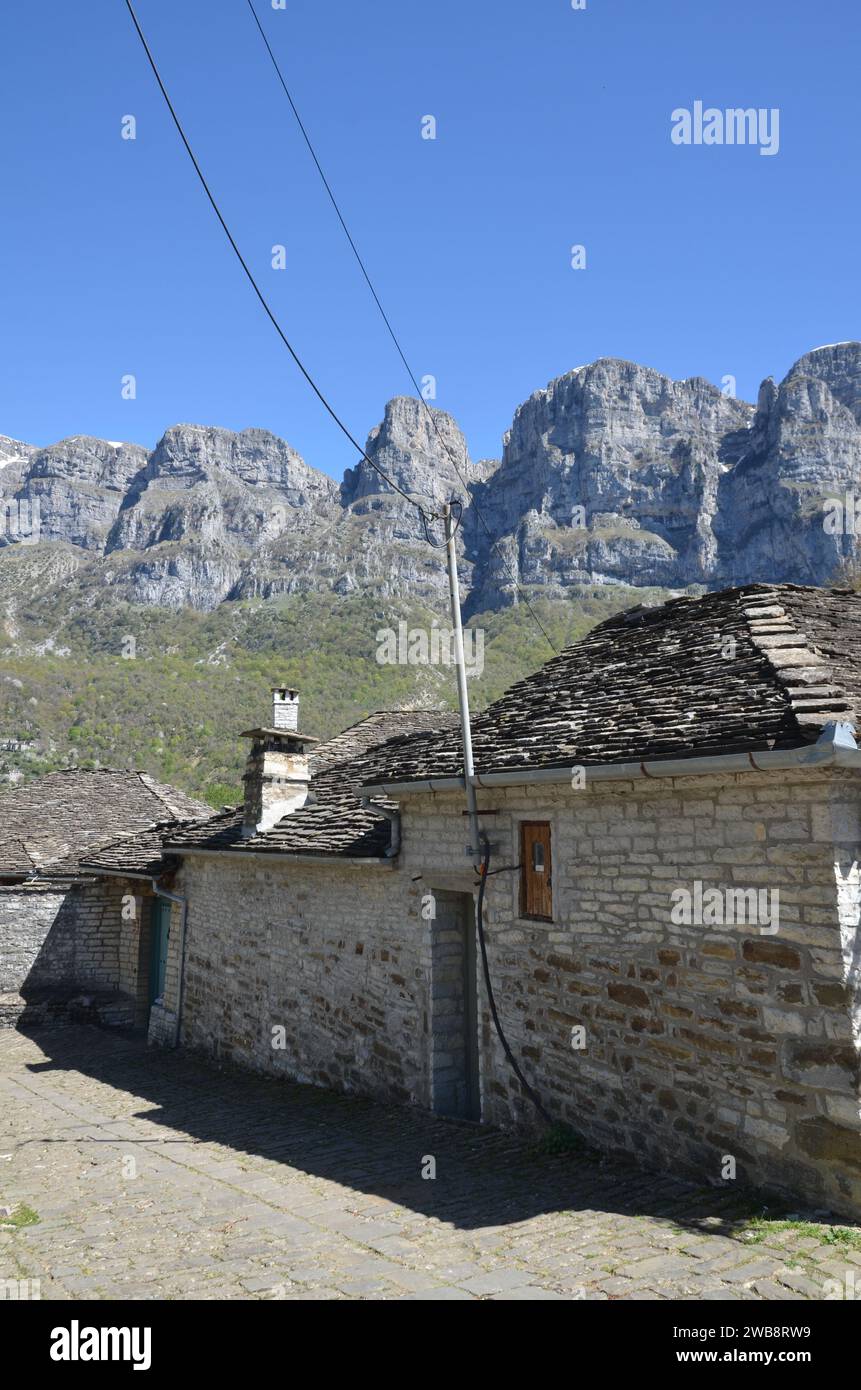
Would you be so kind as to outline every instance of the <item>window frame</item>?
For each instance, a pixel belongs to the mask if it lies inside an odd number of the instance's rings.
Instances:
[[[518,821],[520,878],[518,890],[519,894],[519,917],[524,920],[552,923],[555,919],[553,901],[553,826],[549,819],[530,819]],[[538,842],[545,846],[545,864],[546,882],[542,887],[541,897],[545,897],[549,912],[540,912],[529,909],[536,906],[534,890],[538,876],[531,866],[529,845],[535,846]],[[545,834],[538,838],[527,839],[527,832],[540,827]]]

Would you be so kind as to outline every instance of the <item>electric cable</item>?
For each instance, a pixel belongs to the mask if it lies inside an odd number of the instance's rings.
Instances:
[[[299,370],[327,412],[358,453],[390,487],[419,511],[429,540],[428,524],[440,518],[437,513],[428,514],[418,502],[401,488],[370,458],[331,405],[287,337],[248,265],[215,199],[178,116],[130,0],[124,1],[171,117],[210,204],[240,265],[266,314]],[[547,1124],[553,1125],[553,1119],[524,1075],[509,1045],[498,1015],[488,961],[483,921],[484,895],[490,860],[490,845],[485,843],[480,885],[476,908],[476,922],[489,1005],[495,1029],[509,1063],[524,1091]],[[365,277],[421,400],[462,484],[467,487],[427,405],[398,342],[344,221],[276,62],[252,4],[247,0],[303,133]],[[527,600],[527,606],[553,651],[557,650]],[[463,504],[455,498],[453,504],[459,508],[458,528],[463,516]],[[489,537],[490,532],[475,507]],[[521,588],[509,573],[519,593]]]
[[[469,494],[469,486],[460,471],[455,459],[421,390],[416,377],[382,303],[323,168],[256,10],[253,0],[246,1],[304,140],[359,267],[403,365],[462,486]],[[499,555],[503,567],[554,654],[559,652],[533,608],[528,596],[512,573],[503,557]],[[472,508],[491,542],[491,550],[496,546],[501,538],[494,539],[480,510],[473,499]]]
[[[257,282],[224,218],[188,139],[163,81],[154,57],[139,22],[131,0],[124,0],[158,85],[176,128],[201,184],[236,257],[266,314],[305,379],[332,419],[359,454],[384,481],[413,506],[430,522],[439,519],[437,513],[428,514],[418,501],[395,483],[368,455],[349,430],[316,383],[286,335]]]
[[[548,1126],[554,1126],[556,1122],[544,1105],[540,1097],[525,1077],[509,1044],[505,1034],[498,1014],[488,961],[483,920],[483,909],[485,888],[491,854],[490,843],[485,840],[480,876],[480,883],[476,906],[476,924],[489,1007],[496,1032],[506,1057],[513,1071],[524,1091]]]

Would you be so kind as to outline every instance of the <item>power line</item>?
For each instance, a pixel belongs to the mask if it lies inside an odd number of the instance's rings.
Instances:
[[[270,321],[305,379],[330,416],[359,454],[389,486],[417,509],[428,523],[438,518],[436,513],[428,514],[415,498],[398,486],[368,455],[341,419],[316,383],[284,332],[258,284],[224,218],[194,153],[168,93],[130,0],[124,0],[167,107],[201,184],[235,255]]]
[[[250,10],[301,132],[337,216],[366,282],[395,346],[419,396],[421,392],[389,319],[378,296],[367,269],[349,229],[294,101],[252,1],[247,0]]]
[[[468,494],[469,488],[422,392],[415,375],[376,290],[366,266],[352,235],[299,112],[256,10],[253,0],[246,1],[311,156],[349,244],[384,323],[416,392],[450,461],[459,480]],[[528,597],[500,555],[503,567],[511,580],[554,654],[559,655],[558,650],[532,607]],[[472,507],[491,542],[491,549],[498,544],[473,499]]]

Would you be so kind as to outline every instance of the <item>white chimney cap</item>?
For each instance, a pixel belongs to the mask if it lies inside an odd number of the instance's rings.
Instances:
[[[273,705],[273,728],[294,731],[298,730],[298,709],[299,699],[297,690],[284,686],[272,687]]]

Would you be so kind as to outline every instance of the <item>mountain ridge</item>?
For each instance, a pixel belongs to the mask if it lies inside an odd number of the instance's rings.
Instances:
[[[520,587],[557,600],[588,585],[712,588],[760,580],[824,583],[855,553],[855,535],[830,533],[821,525],[824,501],[861,487],[861,344],[852,341],[818,347],[800,356],[780,383],[766,377],[755,404],[735,399],[697,375],[680,381],[626,359],[603,357],[558,376],[517,406],[499,458],[473,463],[462,431],[450,414],[411,397],[395,397],[368,436],[366,453],[398,486],[438,507],[454,493],[465,501],[458,541],[466,613],[498,610],[516,601]],[[118,599],[134,604],[210,611],[225,602],[325,590],[344,595],[366,587],[385,597],[437,602],[446,596],[445,570],[426,543],[421,516],[360,457],[339,483],[306,461],[287,441],[267,430],[178,423],[167,430],[154,449],[77,434],[43,449],[0,435],[0,501],[7,515],[37,516],[38,543],[71,548],[75,572],[63,581],[76,586],[94,569]],[[0,539],[0,601],[10,617],[4,561],[33,535],[15,534],[8,524]]]

